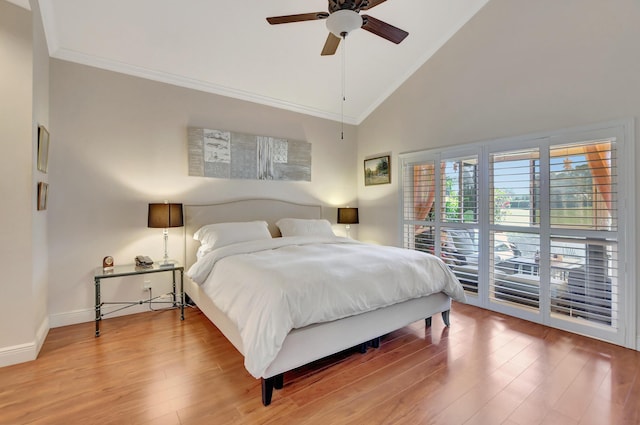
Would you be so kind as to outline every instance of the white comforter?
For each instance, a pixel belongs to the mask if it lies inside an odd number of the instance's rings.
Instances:
[[[365,244],[344,238],[285,237],[268,240],[240,243],[216,249],[203,257],[190,268],[187,275],[202,287],[218,308],[236,324],[242,338],[246,369],[256,378],[260,378],[278,353],[289,330],[315,323],[330,321],[438,292],[444,292],[455,300],[464,301],[464,292],[456,277],[443,262],[436,257],[422,252],[392,247]]]

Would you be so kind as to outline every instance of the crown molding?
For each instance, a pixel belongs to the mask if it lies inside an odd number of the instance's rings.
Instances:
[[[25,9],[30,11],[31,10],[31,6],[30,5],[29,0],[7,0],[8,2]]]
[[[352,125],[358,125],[357,119],[351,116],[342,117],[339,113],[329,112],[282,100],[260,95],[237,89],[214,84],[207,82],[178,75],[132,65],[82,53],[68,49],[58,49],[51,56],[55,58],[124,74],[173,85],[228,97],[308,115]]]

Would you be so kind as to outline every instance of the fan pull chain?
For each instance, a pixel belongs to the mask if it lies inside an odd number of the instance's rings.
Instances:
[[[346,99],[345,91],[346,91],[346,39],[347,32],[341,34],[343,39],[342,48],[342,90],[341,113],[341,140],[344,140],[344,106]]]

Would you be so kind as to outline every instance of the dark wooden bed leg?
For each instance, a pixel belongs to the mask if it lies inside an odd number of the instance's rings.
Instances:
[[[450,325],[450,310],[446,310],[446,311],[441,312],[443,321],[446,327],[449,327]]]
[[[380,347],[380,337],[377,337],[370,341],[371,342],[371,346],[376,349]]]
[[[425,326],[427,327],[431,327],[432,323],[432,319],[431,317],[427,317],[426,319],[425,317]]]
[[[367,348],[368,342],[364,342],[359,345],[359,351],[361,354],[365,354],[367,350]]]
[[[284,384],[284,374],[282,373],[269,378],[262,378],[261,382],[262,390],[262,402],[264,406],[268,406],[271,402],[273,391],[274,388],[279,390],[283,388]]]
[[[278,390],[282,389],[284,385],[284,373],[274,376],[275,379],[274,384],[274,388]]]
[[[264,406],[268,406],[271,402],[273,391],[275,385],[276,377],[271,377],[269,378],[262,378],[262,402]]]

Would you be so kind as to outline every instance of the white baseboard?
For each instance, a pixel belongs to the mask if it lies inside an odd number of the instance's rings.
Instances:
[[[35,342],[31,342],[29,343],[21,344],[13,346],[1,348],[0,351],[0,367],[8,366],[35,360],[37,355],[36,346]]]
[[[50,315],[49,318],[50,327],[54,328],[76,324],[81,323],[91,322],[95,320],[95,309],[81,309],[83,310],[78,310]]]
[[[91,309],[86,309],[54,314],[50,314],[49,319],[50,327],[54,328],[71,325],[82,323],[93,322],[95,321],[95,311],[92,307]],[[106,318],[116,317],[150,311],[149,310],[145,303],[140,305],[135,305],[124,310],[109,314]]]
[[[43,345],[48,334],[50,328],[49,323],[49,318],[45,317],[41,324],[36,333],[36,342],[35,340],[36,348],[36,358],[39,353]]]
[[[8,366],[35,360],[36,359],[49,331],[49,319],[45,317],[36,332],[34,341],[23,344],[0,348],[0,367]]]

